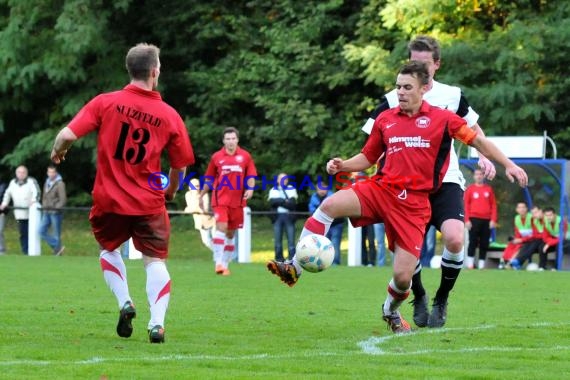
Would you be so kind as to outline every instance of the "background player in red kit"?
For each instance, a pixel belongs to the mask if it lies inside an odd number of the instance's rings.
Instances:
[[[465,226],[469,231],[469,239],[468,254],[466,262],[468,268],[474,269],[474,258],[477,247],[479,247],[479,254],[478,269],[483,269],[485,266],[485,261],[491,233],[491,229],[495,228],[497,223],[497,209],[496,198],[492,187],[484,182],[484,175],[483,171],[479,169],[475,169],[473,175],[474,183],[467,187],[464,194]]]
[[[411,326],[400,316],[399,307],[409,294],[411,281],[422,246],[425,229],[431,215],[429,193],[440,187],[449,162],[449,151],[454,138],[475,147],[486,156],[496,160],[506,168],[506,175],[512,181],[516,178],[520,186],[526,186],[528,178],[525,172],[506,157],[491,142],[468,127],[465,121],[453,113],[433,106],[422,100],[429,81],[428,68],[424,62],[412,61],[403,66],[397,77],[396,88],[398,92],[399,106],[381,113],[375,122],[370,136],[361,152],[349,159],[334,158],[327,163],[327,172],[332,175],[341,171],[348,172],[362,171],[371,166],[385,153],[386,159],[382,172],[370,180],[358,182],[326,199],[306,222],[300,238],[312,233],[325,235],[334,218],[349,216],[354,227],[384,221],[390,250],[394,251],[393,277],[388,286],[388,294],[383,306],[383,318],[394,333],[408,332]],[[290,286],[296,283],[301,273],[301,268],[294,258],[291,262],[270,261],[267,265],[269,270]]]
[[[101,247],[100,262],[105,280],[117,298],[120,310],[117,332],[120,337],[130,337],[133,331],[132,320],[137,314],[129,292],[126,269],[119,250],[120,245],[132,237],[135,247],[142,252],[147,275],[146,290],[150,307],[150,319],[148,325],[150,343],[164,343],[164,320],[170,297],[170,276],[166,266],[170,233],[170,222],[165,206],[165,199],[173,199],[178,188],[180,176],[184,174],[186,166],[194,164],[194,156],[188,133],[180,115],[162,100],[157,88],[160,71],[159,49],[155,45],[139,44],[129,50],[126,57],[126,66],[131,80],[129,85],[118,91],[102,94],[91,100],[56,137],[51,157],[56,164],[63,161],[69,148],[74,141],[93,131],[98,131],[97,154],[97,172],[93,192],[93,205],[89,218],[95,238]],[[171,167],[168,186],[164,190],[161,183],[154,183],[151,174],[161,171],[161,152],[167,150]]]
[[[247,200],[252,197],[257,174],[254,162],[250,154],[245,150],[238,146],[239,138],[239,131],[233,127],[226,127],[223,133],[223,146],[220,150],[213,154],[202,182],[200,195],[201,199],[210,189],[214,190],[210,201],[216,222],[216,231],[212,239],[213,245],[215,265],[215,273],[226,276],[230,275],[229,262],[235,250],[235,230],[243,227],[243,209],[246,205]]]

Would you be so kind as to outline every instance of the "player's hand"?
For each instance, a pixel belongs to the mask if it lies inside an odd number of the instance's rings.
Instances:
[[[472,223],[470,221],[466,221],[465,224],[466,229],[469,230],[472,228]]]
[[[490,229],[496,228],[496,222],[492,221],[490,221],[489,226]]]
[[[521,187],[526,187],[528,184],[528,178],[527,174],[523,169],[518,166],[513,164],[513,165],[507,168],[505,172],[507,177],[512,184],[516,178],[516,180]]]
[[[478,163],[479,166],[483,172],[485,178],[489,180],[493,180],[496,174],[496,170],[495,166],[491,161],[486,158],[482,156],[480,156]]]
[[[245,191],[243,197],[246,201],[247,200],[251,199],[253,194],[253,190],[251,189],[249,189]]]
[[[330,175],[334,175],[338,173],[342,169],[343,161],[341,158],[333,158],[327,162],[326,169],[327,173]]]
[[[51,159],[55,164],[59,164],[63,161],[65,161],[65,156],[67,152],[67,150],[64,150],[60,152],[58,152],[54,149],[52,149],[51,156],[50,154]]]
[[[164,193],[166,201],[170,201],[174,200],[176,193],[176,188],[174,187],[172,187],[171,188],[170,183],[164,191]]]

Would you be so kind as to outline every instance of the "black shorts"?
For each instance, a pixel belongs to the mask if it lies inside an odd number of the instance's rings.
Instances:
[[[464,192],[458,184],[454,183],[443,183],[438,191],[430,195],[430,202],[432,210],[432,214],[429,224],[435,226],[440,232],[442,223],[446,220],[453,219],[464,221],[464,201],[463,196]]]

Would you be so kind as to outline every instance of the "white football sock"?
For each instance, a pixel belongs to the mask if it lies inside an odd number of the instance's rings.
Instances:
[[[217,265],[223,265],[223,255],[225,243],[226,236],[224,232],[219,231],[215,231],[215,232],[213,236],[212,243],[214,256],[214,260],[216,264]]]
[[[392,278],[387,289],[387,297],[383,305],[383,311],[384,315],[390,315],[396,312],[400,306],[408,297],[410,292],[410,288],[411,284],[408,288],[404,290],[397,288]]]
[[[147,328],[150,329],[156,325],[160,325],[164,327],[166,311],[168,307],[170,298],[170,292],[171,282],[169,273],[164,262],[160,261],[153,261],[146,266],[147,280],[146,285],[146,289],[150,311],[150,320]]]
[[[112,251],[102,250],[100,254],[100,263],[105,281],[116,297],[116,298],[121,309],[126,301],[132,301],[129,293],[126,268],[120,253],[118,250]]]
[[[223,262],[224,268],[228,268],[232,257],[235,251],[235,237],[231,238],[231,239],[226,237],[223,255]]]

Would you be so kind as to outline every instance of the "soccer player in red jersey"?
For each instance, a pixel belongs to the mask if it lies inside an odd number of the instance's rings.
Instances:
[[[216,231],[212,239],[213,245],[215,265],[215,273],[226,276],[230,275],[229,263],[235,250],[235,230],[243,227],[243,209],[246,205],[247,200],[252,197],[257,173],[254,162],[249,152],[238,146],[239,138],[239,131],[233,127],[226,127],[223,132],[223,147],[212,155],[206,172],[202,179],[200,196],[201,198],[210,190],[214,191],[210,201],[216,222]]]
[[[67,126],[57,134],[50,158],[57,164],[63,161],[69,148],[74,141],[94,131],[98,131],[97,152],[97,170],[93,192],[93,205],[89,218],[94,235],[101,248],[100,261],[105,281],[117,298],[120,310],[117,332],[120,337],[130,337],[133,331],[132,320],[136,315],[135,307],[129,292],[126,269],[119,250],[122,243],[131,238],[137,250],[141,251],[147,275],[146,290],[150,307],[150,319],[148,326],[150,343],[164,343],[164,320],[170,297],[170,276],[166,266],[170,233],[170,222],[165,206],[165,199],[173,200],[186,166],[194,164],[194,156],[189,136],[182,118],[174,109],[164,102],[156,90],[160,71],[159,49],[155,46],[141,43],[131,48],[126,55],[126,65],[130,78],[130,84],[118,91],[98,95],[85,105]],[[163,150],[167,151],[171,167],[168,178],[154,175],[161,172],[161,154]],[[170,181],[164,189],[162,179]]]
[[[383,306],[383,318],[394,333],[410,332],[410,326],[400,315],[399,308],[410,293],[411,281],[422,246],[425,229],[431,215],[429,194],[440,187],[449,162],[449,151],[452,147],[452,138],[473,146],[486,156],[497,161],[505,167],[507,177],[513,182],[515,178],[521,186],[526,186],[528,180],[526,172],[502,154],[494,144],[468,127],[465,121],[454,113],[431,105],[422,99],[429,81],[429,73],[425,62],[412,61],[401,67],[396,82],[399,106],[381,113],[375,121],[371,134],[361,152],[349,159],[333,158],[325,165],[330,176],[340,172],[356,172],[364,170],[376,163],[381,155],[385,153],[385,162],[380,173],[368,180],[358,182],[326,199],[306,222],[300,239],[310,234],[325,235],[334,218],[349,216],[353,225],[358,226],[384,222],[390,250],[394,252],[393,277],[388,286],[388,294]],[[269,270],[291,287],[296,283],[301,273],[301,267],[294,258],[291,262],[270,261],[267,265]]]
[[[467,187],[464,194],[465,226],[469,231],[469,241],[467,261],[467,268],[472,269],[475,267],[474,258],[477,247],[479,248],[479,254],[478,269],[484,269],[491,231],[497,225],[497,207],[495,194],[492,187],[484,182],[484,172],[480,169],[475,169],[473,175],[474,183]]]

